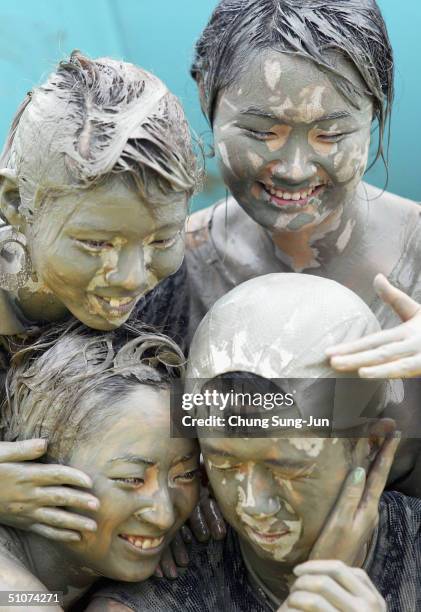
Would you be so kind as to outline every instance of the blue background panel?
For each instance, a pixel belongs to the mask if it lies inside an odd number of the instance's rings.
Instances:
[[[211,133],[201,114],[194,84],[188,75],[194,44],[217,2],[213,0],[66,0],[20,0],[13,3],[0,0],[0,138],[3,142],[11,120],[24,94],[35,85],[41,83],[59,60],[65,58],[75,47],[94,57],[107,55],[133,62],[157,74],[183,102],[189,120],[195,132],[208,144],[212,143]],[[419,76],[421,52],[421,0],[379,0],[389,31],[394,49],[397,69],[395,106],[393,117],[388,190],[421,202],[421,80]],[[208,205],[226,193],[213,160],[207,160],[208,177],[204,192],[196,197],[193,203],[195,209]],[[366,179],[381,187],[385,186],[385,173],[382,163],[378,162]]]

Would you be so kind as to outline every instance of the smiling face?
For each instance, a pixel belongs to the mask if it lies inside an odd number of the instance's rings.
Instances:
[[[93,479],[93,493],[100,501],[100,510],[94,515],[98,525],[97,533],[85,533],[80,543],[61,545],[73,561],[101,575],[124,581],[139,581],[148,578],[153,572],[164,549],[192,511],[198,500],[198,453],[196,443],[191,440],[170,438],[169,409],[169,391],[140,385],[115,404],[116,416],[102,421],[100,434],[93,444],[92,438],[75,447],[68,464],[83,471]]]
[[[259,558],[275,561],[296,564],[306,560],[337,497],[353,461],[363,461],[362,457],[351,458],[346,440],[329,438],[292,438],[288,439],[228,438],[210,438],[201,440],[201,447],[211,485],[224,517],[239,534],[246,547],[250,547]]]
[[[89,327],[106,330],[120,326],[129,316],[139,298],[152,289],[161,281],[176,271],[182,263],[184,252],[183,227],[187,211],[186,193],[169,192],[164,195],[152,179],[147,185],[151,196],[147,201],[127,182],[120,177],[115,176],[90,189],[77,190],[71,194],[62,195],[47,203],[30,231],[29,244],[34,268],[42,287],[53,294],[72,314]]]
[[[353,198],[357,186],[366,170],[373,110],[370,97],[363,95],[357,100],[358,110],[337,91],[327,73],[321,71],[312,61],[271,50],[265,50],[252,55],[247,67],[231,86],[219,95],[214,124],[215,146],[224,181],[242,208],[259,224],[272,231],[296,231],[318,225]],[[362,90],[363,84],[356,70],[338,55],[335,59],[339,72]]]

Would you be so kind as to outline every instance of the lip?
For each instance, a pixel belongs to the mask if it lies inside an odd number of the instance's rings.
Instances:
[[[147,557],[154,556],[158,554],[162,551],[166,544],[165,537],[164,535],[154,538],[150,536],[141,535],[137,534],[118,534],[119,538],[129,550],[135,553],[141,557]],[[128,538],[134,538],[146,540],[160,540],[160,543],[158,545],[148,548],[141,548],[132,543]]]
[[[259,181],[258,184],[261,188],[265,197],[265,200],[278,208],[294,211],[304,208],[309,205],[312,199],[317,196],[327,187],[327,183],[319,184],[313,188],[310,186],[306,189],[304,189],[293,191],[288,190],[288,193],[292,196],[301,193],[306,192],[308,193],[310,189],[313,189],[310,195],[298,199],[294,199],[291,197],[287,199],[278,196],[270,192],[275,190],[273,187]],[[284,190],[275,189],[279,193]]]
[[[263,533],[254,529],[247,525],[245,529],[250,539],[256,543],[260,545],[275,545],[282,540],[283,537],[292,532],[289,528],[273,533],[271,532]]]
[[[138,298],[129,296],[118,297],[103,297],[97,294],[89,294],[88,298],[92,305],[95,306],[106,314],[108,318],[119,318],[131,312]]]

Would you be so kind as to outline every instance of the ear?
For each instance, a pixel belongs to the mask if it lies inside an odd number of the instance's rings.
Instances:
[[[1,214],[7,223],[15,227],[21,226],[23,221],[22,215],[20,214],[19,209],[21,202],[15,170],[5,168],[0,170],[0,210]]]

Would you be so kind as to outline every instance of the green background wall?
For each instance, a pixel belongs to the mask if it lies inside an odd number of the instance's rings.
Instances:
[[[75,48],[93,56],[108,55],[134,62],[155,73],[181,98],[193,128],[207,143],[211,143],[211,135],[199,109],[195,88],[188,74],[193,45],[217,1],[209,0],[21,0],[13,2],[0,0],[0,138],[3,142],[15,110],[26,91],[43,80],[57,62]],[[388,190],[421,202],[421,4],[420,0],[378,0],[387,23],[396,55],[397,77],[397,93],[393,119]],[[207,161],[208,177],[204,192],[196,197],[193,203],[195,209],[208,205],[225,193],[213,161]],[[384,186],[386,176],[380,162],[366,178],[379,186]]]

